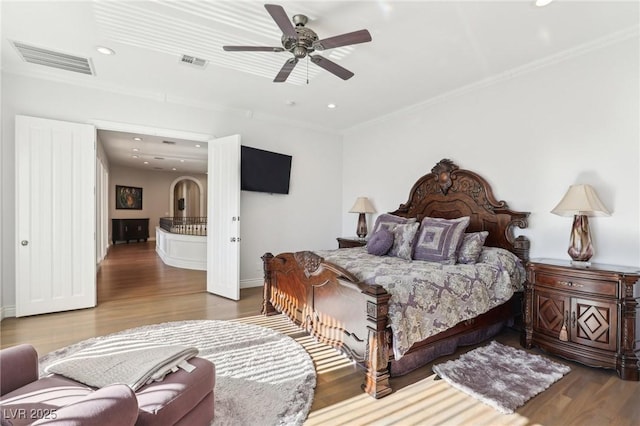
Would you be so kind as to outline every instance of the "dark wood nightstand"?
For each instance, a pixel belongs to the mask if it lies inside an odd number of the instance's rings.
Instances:
[[[366,239],[361,239],[357,237],[338,237],[337,239],[339,248],[345,248],[360,247],[365,246],[367,242]]]
[[[589,267],[575,266],[568,261],[541,259],[528,262],[525,296],[524,315],[525,328],[522,343],[527,349],[536,346],[548,352],[592,366],[615,369],[622,380],[640,380],[640,367],[637,353],[640,349],[640,333],[636,325],[636,318],[640,317],[639,307],[640,291],[640,268],[598,264],[593,264]],[[561,333],[564,324],[566,331]]]

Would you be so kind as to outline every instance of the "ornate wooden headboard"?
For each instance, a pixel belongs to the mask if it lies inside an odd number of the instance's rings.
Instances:
[[[498,201],[493,194],[491,187],[485,179],[472,171],[461,169],[450,160],[444,158],[432,168],[430,173],[422,177],[413,185],[407,202],[400,205],[398,209],[390,214],[406,217],[415,217],[419,221],[426,216],[450,219],[466,216],[471,217],[467,232],[485,231],[490,232],[484,245],[503,248],[512,252],[525,262],[529,260],[529,240],[524,236],[514,237],[514,227],[526,228],[529,212],[518,212],[510,209],[505,201]]]

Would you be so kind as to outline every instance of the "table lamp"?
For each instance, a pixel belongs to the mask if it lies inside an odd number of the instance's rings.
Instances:
[[[375,210],[371,204],[367,197],[358,197],[349,212],[352,213],[359,213],[359,217],[357,227],[357,236],[362,239],[366,238],[367,232],[367,227],[365,213],[375,213]]]
[[[590,265],[589,261],[594,253],[589,227],[588,216],[609,216],[611,214],[599,199],[594,189],[590,185],[584,184],[579,184],[570,186],[567,192],[559,203],[551,212],[557,215],[564,216],[574,216],[568,253],[572,259],[572,263],[579,265],[586,266]]]

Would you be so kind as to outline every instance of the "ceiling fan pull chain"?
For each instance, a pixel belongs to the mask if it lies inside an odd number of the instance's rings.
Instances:
[[[306,83],[308,86],[309,82],[309,72],[308,74],[309,66],[309,57],[307,54],[307,61],[306,74],[307,74],[306,79]]]

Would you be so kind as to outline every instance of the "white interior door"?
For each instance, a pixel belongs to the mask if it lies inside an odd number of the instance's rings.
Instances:
[[[240,296],[239,266],[240,248],[240,148],[241,139],[240,135],[235,135],[209,141],[208,152],[208,228],[207,251],[207,291],[211,293],[235,300],[239,300]]]
[[[16,115],[16,246],[16,315],[21,316],[92,307],[96,305],[95,210],[95,158],[96,133],[94,126]]]

